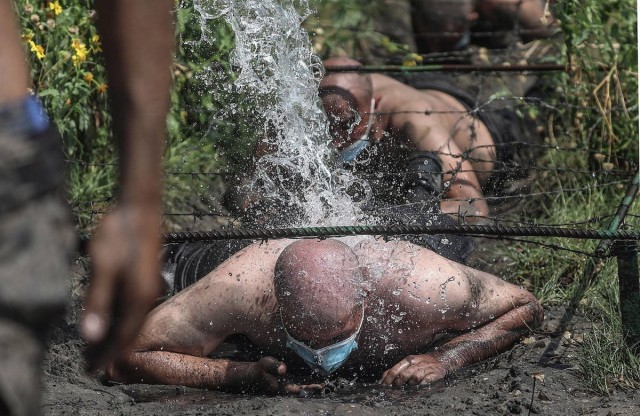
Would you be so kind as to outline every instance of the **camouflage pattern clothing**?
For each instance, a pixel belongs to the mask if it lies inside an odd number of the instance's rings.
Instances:
[[[26,115],[26,129],[19,120],[25,113],[17,106],[11,109],[0,108],[0,415],[32,415],[40,413],[40,375],[48,327],[63,314],[68,296],[67,280],[71,255],[74,247],[74,233],[68,207],[61,196],[64,179],[64,166],[59,137],[51,128],[44,126],[34,128]]]

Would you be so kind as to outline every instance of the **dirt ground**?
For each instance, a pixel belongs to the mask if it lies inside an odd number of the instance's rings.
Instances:
[[[339,379],[331,391],[308,397],[262,396],[216,392],[173,386],[127,385],[108,385],[84,372],[81,355],[83,344],[77,331],[77,317],[80,310],[79,295],[86,277],[81,270],[74,279],[73,304],[65,320],[54,329],[50,349],[45,362],[43,409],[45,415],[345,415],[440,415],[459,414],[482,415],[538,414],[543,415],[637,415],[640,410],[640,396],[632,392],[617,392],[607,397],[597,395],[584,388],[576,374],[574,357],[576,345],[590,328],[588,321],[580,315],[573,316],[565,327],[562,322],[566,314],[563,307],[545,308],[545,323],[532,335],[499,356],[459,372],[444,383],[429,387],[389,388],[362,381]]]

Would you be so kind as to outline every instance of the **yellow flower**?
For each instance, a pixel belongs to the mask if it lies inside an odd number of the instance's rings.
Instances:
[[[92,73],[90,72],[88,72],[84,74],[84,79],[87,83],[91,83],[94,79],[94,77]]]
[[[91,38],[92,45],[91,50],[92,48],[93,53],[98,53],[102,51],[100,38],[98,34],[94,34]]]
[[[86,45],[79,39],[78,40],[77,38],[72,40],[72,48],[75,50],[76,54],[86,55],[87,53]]]
[[[49,8],[56,16],[60,14],[62,12],[62,8],[59,2],[57,1],[53,1],[49,3]]]
[[[423,57],[422,56],[415,53],[409,53],[403,60],[403,66],[417,66],[417,63],[423,61]]]
[[[71,105],[71,100],[68,98],[65,102],[65,106],[67,106],[67,107]]]
[[[44,48],[40,45],[36,44],[31,40],[28,41],[30,47],[30,51],[35,53],[36,57],[41,60],[45,57]]]
[[[85,44],[78,39],[73,39],[71,45],[74,50],[74,55],[72,56],[72,60],[75,66],[79,66],[82,62],[86,61],[86,59],[88,52],[86,48]]]
[[[108,87],[107,84],[101,83],[101,85],[100,83],[96,89],[99,92],[97,93],[103,94],[107,91]]]
[[[34,34],[29,32],[26,32],[22,34],[22,40],[25,41],[31,41],[33,38]]]

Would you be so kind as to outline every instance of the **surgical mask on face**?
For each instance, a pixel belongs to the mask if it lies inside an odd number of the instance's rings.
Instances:
[[[349,163],[354,161],[370,144],[369,135],[372,128],[373,122],[373,114],[375,106],[375,100],[373,97],[371,100],[369,115],[369,118],[365,132],[360,138],[345,148],[338,151],[340,157],[343,163]]]
[[[349,356],[357,347],[356,339],[360,331],[364,317],[364,305],[363,305],[361,321],[355,333],[348,338],[335,344],[316,350],[293,338],[285,328],[285,332],[287,337],[286,346],[297,354],[311,369],[318,370],[323,376],[327,376],[337,370],[345,363]]]

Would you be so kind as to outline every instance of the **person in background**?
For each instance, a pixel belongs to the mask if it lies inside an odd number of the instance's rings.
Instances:
[[[372,214],[384,222],[432,224],[487,223],[490,213],[485,193],[496,194],[512,180],[526,172],[516,159],[526,144],[539,141],[535,120],[519,116],[509,101],[482,105],[447,78],[432,75],[422,80],[419,90],[383,74],[357,72],[361,65],[358,61],[344,57],[335,57],[324,61],[325,68],[336,71],[327,73],[319,84],[319,94],[330,125],[331,141],[345,167],[369,179],[372,191]],[[410,241],[427,246],[449,259],[464,262],[473,247],[468,239],[458,236],[446,237],[447,245],[434,240],[434,236],[422,236],[420,243],[412,236]],[[352,68],[352,72],[339,72],[341,68]]]
[[[168,110],[174,35],[172,11],[176,3],[171,0],[97,0],[98,22],[107,64],[114,132],[121,159],[119,199],[117,205],[103,220],[91,243],[93,270],[80,329],[88,344],[87,355],[90,368],[95,369],[123,354],[138,332],[145,315],[159,294],[161,285],[157,255],[160,244],[160,226],[162,182],[162,156],[166,114]],[[60,139],[37,99],[29,94],[29,71],[11,1],[0,0],[0,167],[0,415],[32,415],[40,413],[40,368],[46,343],[47,328],[63,313],[68,295],[69,262],[75,246],[74,230],[64,198],[65,166]]]
[[[527,42],[552,36],[557,30],[558,24],[551,12],[553,1],[545,0],[381,0],[372,7],[375,30],[387,36],[391,41],[406,45],[409,51],[424,54],[454,52],[463,50],[471,44],[491,48],[504,48],[516,41]],[[375,55],[381,55],[380,51],[373,50]]]

